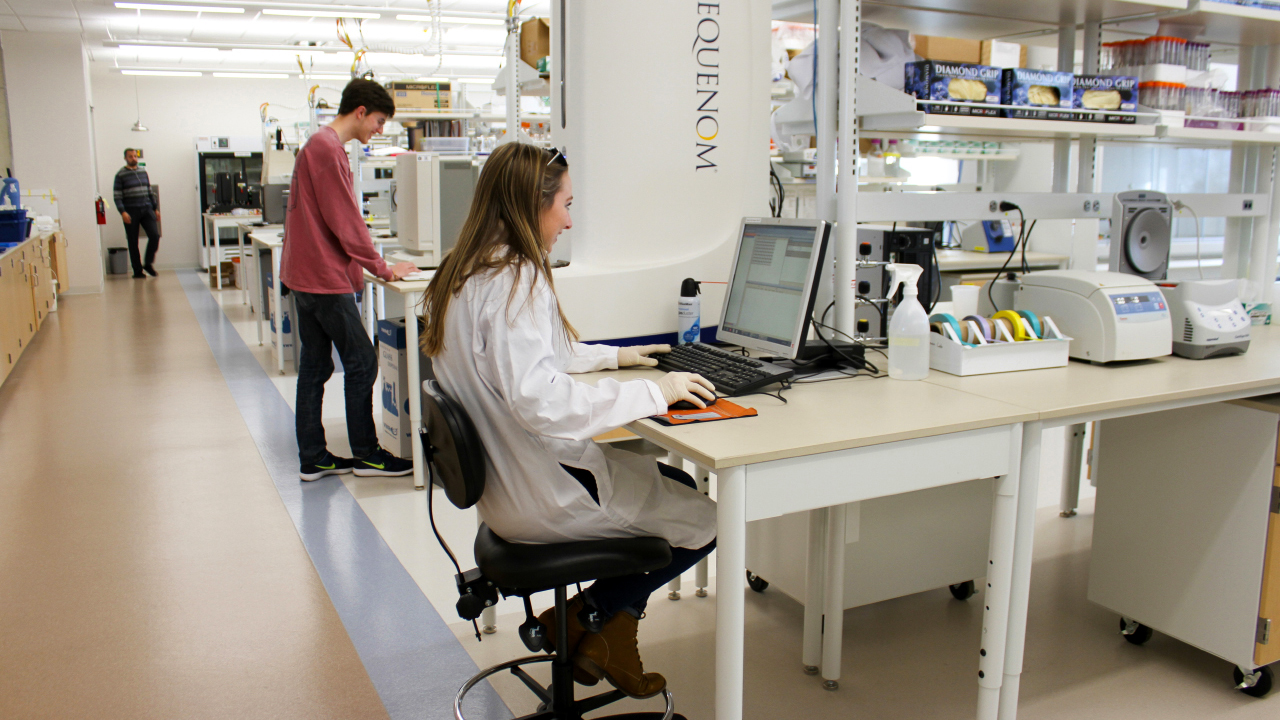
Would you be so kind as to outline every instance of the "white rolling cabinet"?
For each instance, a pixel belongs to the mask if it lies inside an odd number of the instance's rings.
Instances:
[[[1151,637],[1151,630],[1162,632],[1235,664],[1245,674],[1280,658],[1280,626],[1268,633],[1270,624],[1280,625],[1276,604],[1280,597],[1280,518],[1277,514],[1277,440],[1280,398],[1230,402],[1103,421],[1097,441],[1098,477],[1088,599],[1138,624],[1126,627],[1128,640],[1139,645]]]
[[[975,590],[971,583],[986,575],[994,482],[986,479],[849,504],[836,514],[845,522],[844,606],[848,609],[951,585],[955,597],[966,600]],[[799,513],[749,523],[747,539],[747,564],[752,573],[768,582],[770,589],[777,589],[803,604],[807,603],[806,565],[795,560],[805,556],[809,534],[810,513]]]

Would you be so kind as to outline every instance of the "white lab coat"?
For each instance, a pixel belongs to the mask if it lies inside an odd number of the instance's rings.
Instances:
[[[445,320],[444,351],[432,361],[439,384],[467,410],[487,450],[487,484],[478,506],[480,516],[496,534],[511,542],[548,543],[607,538],[662,537],[675,547],[700,548],[715,538],[716,504],[701,493],[660,475],[654,458],[598,445],[590,438],[636,420],[666,411],[666,403],[656,383],[646,380],[619,381],[606,378],[594,386],[576,381],[567,374],[617,368],[617,347],[570,343],[560,325],[555,298],[545,279],[538,281],[531,299],[532,271],[523,271],[513,300],[509,302],[516,273],[510,268],[471,277],[450,305]],[[560,464],[589,470],[598,484],[599,505]]]

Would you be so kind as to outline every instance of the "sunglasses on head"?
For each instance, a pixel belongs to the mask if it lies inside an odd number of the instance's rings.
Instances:
[[[548,166],[555,163],[568,167],[567,156],[561,151],[554,147],[550,147],[547,151],[552,155],[546,164]]]

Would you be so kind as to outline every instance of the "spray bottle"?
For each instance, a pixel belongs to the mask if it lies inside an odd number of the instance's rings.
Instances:
[[[892,263],[887,265],[891,282],[888,297],[893,297],[899,285],[903,285],[903,298],[894,311],[888,330],[888,373],[891,378],[901,380],[920,380],[928,377],[930,352],[928,315],[918,301],[918,290],[917,283],[923,272],[920,265]]]
[[[682,344],[699,342],[701,333],[700,320],[700,301],[698,295],[700,291],[700,283],[692,278],[687,278],[682,282],[681,293],[678,304],[678,324],[677,343]]]

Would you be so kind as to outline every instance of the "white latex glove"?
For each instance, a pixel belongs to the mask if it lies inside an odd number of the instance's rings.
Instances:
[[[653,354],[664,354],[672,351],[668,344],[655,344],[653,345],[622,347],[618,351],[618,368],[638,365],[651,366],[657,366],[657,360],[646,356]]]
[[[679,372],[669,372],[660,379],[657,383],[668,406],[682,400],[687,401],[702,409],[706,406],[703,400],[711,400],[716,398],[713,384],[699,375],[693,373]]]

